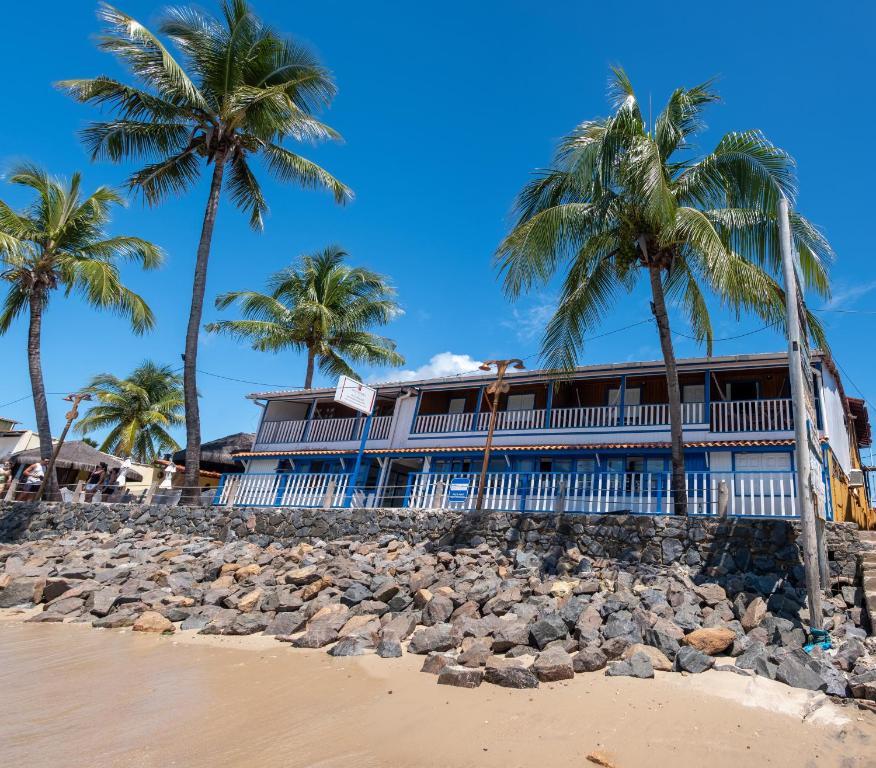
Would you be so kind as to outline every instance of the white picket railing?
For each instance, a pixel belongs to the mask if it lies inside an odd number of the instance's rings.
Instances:
[[[612,427],[618,425],[618,406],[595,406],[589,407],[555,408],[551,410],[550,427],[556,429],[570,429],[600,427]]]
[[[225,475],[217,504],[239,506],[302,507],[342,507],[349,480],[349,473],[251,473]]]
[[[545,410],[513,410],[511,411],[498,411],[496,416],[495,431],[501,431],[508,430],[541,429],[545,428]],[[479,413],[478,430],[485,431],[489,429],[490,412]]]
[[[671,474],[667,472],[535,473],[487,473],[483,509],[537,512],[659,514],[670,514],[674,511],[671,487]],[[789,471],[714,472],[686,472],[687,510],[688,515],[728,515],[739,516],[796,517],[797,509],[794,473]],[[479,473],[435,473],[412,475],[405,505],[412,508],[456,508],[473,509],[476,502]],[[464,502],[452,503],[449,497],[451,479],[464,478],[468,480],[468,494]]]
[[[624,424],[628,426],[647,426],[666,425],[670,423],[668,403],[660,403],[656,404],[647,404],[625,405],[624,410]],[[697,402],[681,403],[682,415],[682,422],[686,424],[702,423],[706,421],[704,403]]]
[[[711,407],[711,430],[715,432],[731,432],[790,431],[794,430],[792,400],[783,398],[778,399],[712,402]]]
[[[414,433],[446,433],[471,431],[475,413],[449,413],[447,414],[436,414],[418,415],[414,429]]]
[[[279,421],[265,422],[258,433],[257,444],[287,444],[321,442],[338,442],[359,440],[366,420],[364,416],[360,418],[350,417],[335,419],[318,419],[313,421],[309,433],[306,428],[307,420]],[[369,439],[374,440],[387,439],[391,431],[392,415],[372,417]]]

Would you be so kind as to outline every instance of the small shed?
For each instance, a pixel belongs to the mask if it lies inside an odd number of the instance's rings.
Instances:
[[[109,468],[121,467],[123,460],[115,456],[100,451],[84,441],[71,441],[63,443],[55,463],[56,476],[60,486],[71,486],[83,479],[101,462],[105,462]],[[9,459],[13,464],[13,471],[16,476],[22,468],[34,463],[40,459],[40,449],[36,447],[13,454]],[[137,483],[143,480],[143,475],[134,468],[129,468],[125,476],[128,480]]]

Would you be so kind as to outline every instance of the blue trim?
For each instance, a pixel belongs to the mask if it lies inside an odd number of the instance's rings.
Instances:
[[[554,382],[549,380],[547,383],[547,392],[544,427],[546,429],[550,429],[551,421],[551,416],[553,396]]]
[[[216,491],[213,498],[212,505],[218,505],[224,488],[225,483],[228,473],[224,473],[220,475],[219,482],[217,486]],[[239,474],[244,474],[242,473],[236,473]]]
[[[422,389],[418,389],[418,393],[412,420],[408,433],[410,435],[415,434],[416,430],[416,424],[419,413],[422,395]]]
[[[834,521],[834,507],[832,495],[831,479],[829,470],[830,466],[829,447],[827,443],[822,443],[821,448],[823,465],[822,468],[822,478],[825,488],[825,502],[826,506],[825,515],[826,519],[830,521]],[[865,497],[866,495],[866,483],[865,485]]]
[[[361,441],[354,465],[346,491],[343,505],[345,508],[351,505],[362,461],[363,454],[370,430],[373,417],[373,410],[367,417],[362,432]]]
[[[711,369],[707,369],[705,373],[704,382],[704,418],[709,427],[709,431],[712,432],[711,405],[711,386],[712,374]]]
[[[617,424],[621,427],[625,426],[625,407],[626,385],[627,376],[625,374],[621,376],[621,382],[619,391],[618,408],[618,415]]]
[[[317,406],[317,399],[314,399],[309,407],[306,419],[307,419],[301,442],[308,442],[313,421],[313,417]]]
[[[472,419],[471,426],[471,431],[477,431],[477,427],[481,410],[485,385],[481,385],[478,389],[476,403]]]

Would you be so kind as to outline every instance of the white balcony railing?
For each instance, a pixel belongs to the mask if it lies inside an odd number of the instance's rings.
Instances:
[[[551,410],[551,429],[568,429],[602,427],[612,427],[618,424],[618,406],[596,406],[590,407],[556,408]]]
[[[792,402],[789,398],[760,400],[716,402],[711,403],[711,431],[716,432],[751,432],[774,431],[790,431],[794,430]]]
[[[624,424],[628,426],[647,426],[666,425],[670,423],[668,403],[660,403],[656,404],[648,404],[626,405],[624,409]],[[697,402],[681,403],[682,413],[682,423],[687,424],[702,423],[706,421],[704,403]]]
[[[672,514],[674,510],[670,472],[532,473],[509,472],[487,474],[483,509],[504,511],[585,513],[592,514]],[[686,472],[687,511],[688,515],[718,515],[780,517],[797,517],[795,476],[793,471],[707,472]],[[479,477],[477,473],[412,474],[405,505],[412,508],[475,508]],[[468,479],[468,494],[464,502],[450,502],[450,481],[459,478]]]
[[[475,417],[474,413],[454,413],[450,414],[438,414],[418,415],[415,428],[415,433],[446,433],[470,431]]]
[[[307,431],[307,420],[277,421],[264,422],[259,432],[257,440],[257,444],[282,444],[339,442],[359,440],[366,421],[365,418],[348,417],[336,419],[315,419]],[[369,434],[370,440],[383,440],[389,437],[393,416],[373,416]]]

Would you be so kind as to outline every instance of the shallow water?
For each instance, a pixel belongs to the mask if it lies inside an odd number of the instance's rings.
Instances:
[[[711,768],[747,766],[876,766],[876,718],[852,708],[821,711],[821,725],[717,697],[708,688],[736,697],[760,698],[760,689],[746,688],[747,681],[722,672],[700,677],[694,686],[677,675],[645,681],[588,675],[533,691],[514,691],[485,686],[471,691],[436,685],[434,676],[417,673],[420,657],[335,659],[323,653],[295,651],[272,640],[252,638],[205,641],[192,637],[159,637],[70,625],[26,624],[0,621],[0,765],[68,767],[265,766],[340,768],[391,766],[530,766],[545,763],[584,766],[586,754],[597,749],[609,755],[620,768],[707,765]],[[799,692],[775,686],[762,701],[768,708],[791,710]]]

